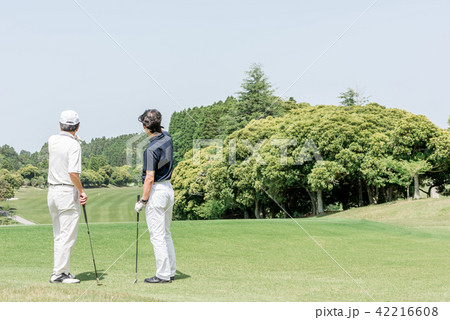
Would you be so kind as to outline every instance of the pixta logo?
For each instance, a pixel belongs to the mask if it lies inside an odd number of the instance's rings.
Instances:
[[[127,166],[133,167],[142,166],[143,160],[143,154],[150,141],[148,136],[143,129],[143,131],[127,140],[126,145],[126,162]]]
[[[139,167],[143,165],[144,153],[147,147],[150,143],[150,139],[148,135],[143,131],[138,134],[127,140],[126,147],[126,164],[131,167]],[[171,138],[164,136],[163,138],[159,139],[152,145],[154,149],[158,148],[163,147],[164,153],[164,157],[161,158],[158,164],[158,168],[162,167],[172,159],[173,151],[170,144],[166,147],[169,144],[165,143]]]
[[[238,164],[238,154],[244,154],[247,156],[239,161],[244,164],[253,160],[260,165],[267,165],[267,150],[272,160],[275,155],[279,165],[286,166],[290,164],[295,165],[301,165],[309,161],[315,161],[322,165],[323,160],[318,149],[315,144],[311,139],[306,139],[301,145],[297,139],[264,139],[254,143],[247,139],[238,140],[232,139],[226,141],[221,139],[195,139],[193,142],[193,156],[192,160],[194,165],[201,165],[201,158],[205,148],[210,147],[207,153],[208,161],[226,162],[230,165]],[[262,152],[263,148],[266,152]]]

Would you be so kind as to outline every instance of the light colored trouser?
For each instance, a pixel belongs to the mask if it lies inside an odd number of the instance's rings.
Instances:
[[[62,273],[69,274],[70,272],[70,256],[73,248],[76,242],[78,229],[78,223],[81,213],[78,190],[74,187],[68,186],[50,186],[48,193],[48,204],[53,223],[54,245],[54,266],[53,273],[57,275]]]
[[[145,209],[147,223],[150,233],[150,240],[153,245],[156,262],[156,276],[161,279],[166,280],[175,275],[176,267],[176,261],[175,252],[170,230],[170,227],[172,219],[172,213],[174,202],[174,193],[170,181],[156,182],[152,188],[148,203]]]

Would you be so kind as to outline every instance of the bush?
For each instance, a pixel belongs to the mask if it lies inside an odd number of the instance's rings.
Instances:
[[[37,178],[40,174],[39,169],[36,167],[30,164],[28,164],[28,165],[18,170],[18,174],[22,175],[23,178],[30,179]]]
[[[99,173],[89,169],[84,171],[83,171],[80,177],[82,183],[84,187],[101,187],[104,182],[104,177]]]
[[[105,185],[109,185],[111,182],[111,176],[113,172],[113,167],[109,165],[102,166],[104,167],[99,168],[98,172],[103,178],[103,184]]]
[[[30,181],[31,186],[33,187],[44,188],[46,184],[44,177],[40,176],[33,178]]]
[[[9,171],[5,169],[1,169],[0,172],[0,180],[2,180],[7,181],[11,188],[12,187],[14,189],[18,189],[22,186],[24,182],[24,178],[19,174],[13,172],[9,172]]]
[[[201,205],[195,208],[194,209],[195,214],[199,217],[197,218],[206,219],[219,219],[225,211],[225,206],[217,200],[212,199],[205,202]]]
[[[111,183],[116,186],[125,186],[128,184],[133,182],[134,180],[130,173],[129,172],[129,168],[131,167],[125,166],[121,166],[123,167],[118,167],[114,168],[113,174],[111,176]]]
[[[0,200],[4,200],[15,197],[14,196],[14,190],[8,182],[0,177]]]

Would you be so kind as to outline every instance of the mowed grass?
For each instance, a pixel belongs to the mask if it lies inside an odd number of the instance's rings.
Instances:
[[[142,188],[134,187],[121,188],[115,187],[101,188],[85,189],[88,196],[87,213],[88,211],[89,222],[115,222],[132,221],[136,218],[133,210],[137,195],[142,192]],[[6,204],[14,210],[14,213],[32,222],[39,224],[49,224],[52,222],[47,203],[47,190],[35,188],[22,188],[15,193],[16,200],[4,202],[0,202],[0,206]]]
[[[331,216],[303,219],[187,221],[173,221],[172,232],[177,254],[178,273],[175,282],[165,285],[150,285],[143,282],[144,278],[154,276],[155,262],[145,220],[141,214],[138,284],[134,284],[136,222],[95,223],[90,221],[134,221],[136,215],[128,212],[139,190],[135,188],[90,190],[89,219],[97,266],[102,276],[103,286],[96,286],[88,238],[83,218],[80,222],[78,240],[72,255],[72,272],[83,281],[78,285],[57,285],[48,283],[52,268],[53,256],[52,225],[18,226],[0,226],[0,281],[1,301],[372,301],[371,297],[377,301],[448,301],[450,297],[449,257],[450,241],[449,199],[431,199],[354,209]],[[28,194],[17,195],[17,214],[29,219],[33,215],[48,224],[43,216],[48,214],[44,204],[41,215],[25,196],[39,197],[39,190],[30,189]],[[120,197],[115,206],[103,202],[115,201]],[[96,199],[93,190],[99,193]],[[27,208],[35,210],[31,214]]]
[[[450,237],[441,233],[437,234],[374,222],[343,219],[305,219],[296,221],[355,279],[356,283],[334,262],[292,220],[232,221],[174,221],[172,229],[178,260],[177,280],[167,285],[149,285],[144,283],[143,279],[154,275],[154,258],[145,223],[141,223],[139,282],[133,286],[135,257],[134,253],[135,223],[94,223],[90,226],[98,270],[105,273],[101,280],[104,286],[96,286],[86,229],[84,224],[80,224],[78,242],[72,254],[72,270],[83,282],[78,285],[57,285],[48,283],[52,267],[52,229],[50,225],[0,227],[2,243],[0,254],[1,258],[0,287],[2,301],[372,301],[362,288],[377,301],[449,301],[449,268]]]
[[[441,231],[446,232],[450,231],[450,197],[442,197],[439,199],[423,199],[411,201],[403,200],[383,204],[351,209],[330,216],[330,217],[341,218],[362,219],[387,223],[395,225],[412,227],[424,230]]]

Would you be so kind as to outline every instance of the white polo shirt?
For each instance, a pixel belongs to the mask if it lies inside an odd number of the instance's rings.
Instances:
[[[79,143],[72,134],[62,131],[60,134],[51,136],[48,141],[49,160],[48,183],[51,184],[62,184],[73,185],[69,173],[81,173],[81,147]]]

